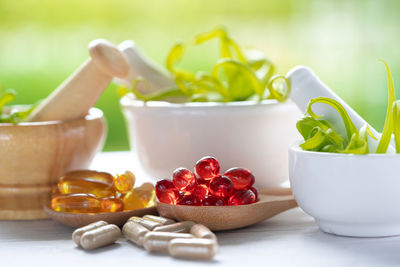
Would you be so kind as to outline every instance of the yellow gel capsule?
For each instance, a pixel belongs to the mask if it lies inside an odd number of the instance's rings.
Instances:
[[[101,211],[104,212],[112,212],[123,211],[124,207],[124,203],[123,202],[120,198],[113,196],[109,197],[107,197],[100,199],[101,203]]]
[[[148,203],[147,201],[146,207],[151,207],[156,205],[155,196],[155,191],[152,191],[152,195],[150,200],[149,201]]]
[[[124,209],[125,210],[133,210],[145,208],[145,207],[144,203],[140,200],[139,196],[134,192],[136,191],[130,191],[123,197]]]
[[[66,195],[60,195],[53,197],[51,202],[51,206],[53,210],[62,212],[85,213],[93,213],[100,212],[101,208],[101,204],[99,199],[93,195],[89,194],[68,194]]]
[[[146,207],[150,207],[155,205],[155,194],[154,185],[150,183],[144,183],[139,187],[135,188],[135,192]]]
[[[58,191],[62,194],[70,194],[81,193],[92,194],[100,198],[113,195],[114,191],[113,187],[109,183],[89,178],[82,178],[74,176],[65,176],[59,179],[58,186]]]
[[[112,175],[106,172],[101,172],[90,170],[75,170],[77,171],[72,171],[65,174],[64,176],[80,178],[84,178],[98,181],[112,185],[114,179]]]
[[[115,190],[116,190],[122,193],[126,193],[131,190],[134,186],[135,182],[136,179],[134,174],[132,172],[128,171],[125,172],[125,173],[121,175],[116,175],[114,178],[114,182],[113,180]]]

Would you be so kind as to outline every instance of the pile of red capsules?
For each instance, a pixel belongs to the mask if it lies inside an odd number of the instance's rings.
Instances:
[[[220,163],[213,157],[207,156],[199,160],[195,166],[195,173],[185,168],[179,168],[174,171],[172,181],[165,179],[158,181],[155,188],[157,197],[160,202],[169,204],[178,205],[207,206],[242,205],[250,204],[256,202],[258,197],[257,189],[253,185],[255,181],[255,177],[248,169],[236,167],[228,170],[222,174],[220,172]]]

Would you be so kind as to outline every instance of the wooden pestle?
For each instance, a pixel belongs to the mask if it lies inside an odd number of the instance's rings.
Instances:
[[[45,99],[39,104],[26,120],[27,122],[40,121],[51,121],[58,120],[67,121],[82,118],[87,115],[90,108],[95,104],[97,100],[111,81],[114,76],[122,78],[128,74],[130,68],[126,58],[114,44],[102,39],[93,40],[89,45],[89,50],[90,58],[85,62],[69,77]]]

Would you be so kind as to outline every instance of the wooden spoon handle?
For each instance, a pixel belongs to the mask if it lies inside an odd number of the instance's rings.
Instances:
[[[298,206],[298,205],[292,194],[285,195],[261,194],[258,196],[260,197],[259,206],[260,209],[254,216],[258,217],[258,220],[261,221],[265,220],[290,209],[294,208]]]
[[[38,106],[27,119],[26,121],[49,121],[60,120],[64,121],[82,118],[87,115],[88,111],[95,103],[114,76],[119,77],[123,77],[127,75],[129,71],[129,65],[124,55],[111,43],[105,40],[99,39],[92,41],[89,45],[89,51],[91,58],[85,62]]]
[[[276,188],[268,188],[260,189],[259,192],[260,194],[275,195],[292,195],[292,193],[291,188],[278,187]]]

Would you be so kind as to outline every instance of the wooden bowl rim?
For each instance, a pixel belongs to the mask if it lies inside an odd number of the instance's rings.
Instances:
[[[81,118],[73,120],[65,121],[57,120],[53,121],[35,122],[22,122],[17,124],[9,123],[0,123],[0,127],[26,127],[39,126],[37,127],[44,126],[48,126],[66,124],[73,122],[86,121],[92,121],[100,119],[103,119],[104,115],[103,116],[103,111],[98,108],[94,107],[91,107],[89,111],[85,118]]]

